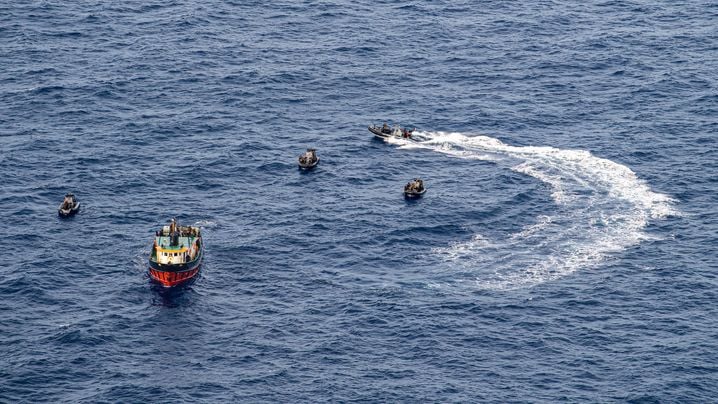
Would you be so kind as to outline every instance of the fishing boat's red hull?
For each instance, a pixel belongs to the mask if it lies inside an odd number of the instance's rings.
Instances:
[[[151,279],[165,287],[172,287],[189,282],[195,278],[199,272],[200,267],[198,264],[196,267],[182,271],[164,271],[156,269],[152,267],[149,268],[149,274]]]

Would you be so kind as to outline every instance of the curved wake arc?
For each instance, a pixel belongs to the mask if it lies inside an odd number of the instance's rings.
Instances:
[[[550,186],[552,198],[559,210],[535,218],[535,223],[501,240],[489,240],[477,233],[472,239],[434,250],[435,254],[466,275],[468,279],[482,289],[511,289],[534,286],[598,264],[610,254],[622,251],[649,237],[643,232],[650,219],[660,219],[677,214],[673,206],[675,201],[666,195],[655,192],[628,167],[582,150],[566,150],[549,147],[507,145],[497,139],[485,136],[469,136],[459,133],[417,132],[415,142],[391,138],[390,143],[397,144],[400,149],[424,148],[463,159],[494,160],[498,165],[534,178]]]

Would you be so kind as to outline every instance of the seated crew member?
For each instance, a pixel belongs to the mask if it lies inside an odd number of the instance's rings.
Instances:
[[[65,209],[69,209],[73,207],[74,205],[74,195],[70,193],[69,193],[64,197],[63,204],[63,208]]]

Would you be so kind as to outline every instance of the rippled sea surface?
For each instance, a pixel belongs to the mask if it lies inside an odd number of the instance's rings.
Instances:
[[[712,1],[432,1],[17,1],[0,6],[0,189],[3,263],[0,276],[0,402],[345,402],[507,402],[709,402],[718,398],[718,218],[718,32],[718,6]],[[150,284],[147,261],[154,231],[173,217],[202,227],[207,248],[200,279],[188,287],[167,292]],[[414,141],[373,139],[365,127],[386,121],[417,129]],[[56,208],[69,190],[84,204],[79,215],[62,221]],[[429,189],[423,199],[405,202],[401,192],[406,181],[421,176]],[[322,161],[314,171],[300,173],[295,162],[307,147],[316,147]]]

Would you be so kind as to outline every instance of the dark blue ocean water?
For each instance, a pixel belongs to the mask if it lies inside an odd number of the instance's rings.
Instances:
[[[0,188],[3,264],[0,273],[0,402],[508,402],[711,402],[718,398],[718,220],[715,213],[718,200],[718,6],[713,1],[433,1],[186,1],[19,1],[0,4]],[[207,253],[200,279],[189,287],[167,293],[149,284],[146,264],[154,231],[172,217],[203,227]],[[373,140],[366,127],[386,121],[417,128],[417,142]],[[58,219],[56,208],[69,190],[83,202],[82,213],[67,220]],[[410,203],[401,198],[404,183],[420,175],[429,189],[424,198]],[[317,147],[321,162],[313,172],[300,173],[295,159],[307,147]]]

